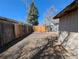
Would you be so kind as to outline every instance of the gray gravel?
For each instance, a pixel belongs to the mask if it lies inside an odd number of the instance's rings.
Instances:
[[[46,45],[48,42],[49,41],[45,38],[51,37],[56,38],[58,34],[59,33],[53,32],[48,32],[40,33],[34,32],[34,33],[25,38],[21,41],[16,44],[8,49],[8,50],[0,54],[0,59],[31,59],[35,54],[39,52],[39,50],[43,48],[42,46]],[[40,47],[40,48],[39,49],[39,47]]]

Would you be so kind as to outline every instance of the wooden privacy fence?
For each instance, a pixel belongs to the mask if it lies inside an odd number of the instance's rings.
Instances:
[[[32,26],[24,24],[18,24],[20,23],[15,24],[11,23],[5,23],[7,22],[3,23],[5,22],[0,22],[0,46],[4,46],[3,45],[8,43],[12,41],[17,39],[18,38],[22,37],[26,35],[26,36],[32,33],[33,31],[33,30]]]
[[[46,32],[46,26],[33,26],[34,33],[35,32]]]
[[[13,27],[14,28],[13,24],[5,23],[0,23],[0,45],[3,45],[5,42],[5,44],[11,41],[15,38],[14,31]]]

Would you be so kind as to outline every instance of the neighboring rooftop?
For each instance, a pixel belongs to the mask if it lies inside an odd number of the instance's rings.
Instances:
[[[0,16],[0,20],[6,21],[14,23],[18,23],[18,21],[8,18]]]
[[[52,18],[54,19],[59,18],[70,13],[71,12],[72,12],[78,9],[78,1],[76,0],[73,2],[64,9],[54,17]]]

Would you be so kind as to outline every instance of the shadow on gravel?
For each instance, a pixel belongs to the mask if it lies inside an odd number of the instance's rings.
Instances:
[[[48,39],[48,43],[45,45],[34,49],[40,49],[40,51],[33,56],[32,59],[65,59],[64,55],[63,54],[64,48],[60,45],[54,46],[55,42],[57,42],[57,38],[54,39],[56,40],[51,40],[52,38],[51,39],[47,38]],[[52,50],[49,49],[53,48],[52,49]],[[42,49],[40,48],[43,47]],[[60,52],[60,50],[61,50],[61,51]]]
[[[33,33],[28,33],[30,34],[27,34],[23,36],[13,40],[14,41],[8,42],[10,43],[5,44],[2,46],[0,46],[0,53],[4,52],[5,51],[12,46],[26,37],[31,34]]]

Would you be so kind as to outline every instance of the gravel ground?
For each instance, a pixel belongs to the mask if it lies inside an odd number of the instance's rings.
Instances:
[[[25,38],[21,41],[16,44],[8,49],[8,50],[0,54],[0,59],[36,59],[40,56],[38,55],[41,55],[41,50],[43,52],[48,50],[48,52],[51,53],[53,53],[50,51],[54,50],[52,48],[48,48],[49,45],[48,40],[49,42],[52,36],[52,40],[56,39],[58,34],[59,33],[53,32],[45,32],[41,33],[37,32],[39,33],[35,32],[34,33]],[[45,59],[47,58],[48,59],[48,57],[45,57]],[[45,55],[47,54],[46,52]],[[37,57],[34,56],[39,56]],[[46,48],[47,50],[45,50]],[[50,56],[51,56],[51,55],[50,54]],[[40,59],[40,58],[39,57],[39,59]]]

